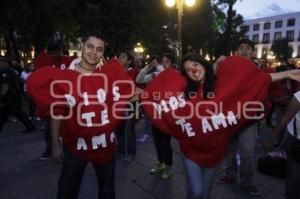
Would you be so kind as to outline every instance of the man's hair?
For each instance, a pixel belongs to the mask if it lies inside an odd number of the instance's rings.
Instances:
[[[119,53],[121,54],[122,53],[126,54],[126,55],[128,59],[129,61],[130,59],[133,63],[134,59],[134,57],[130,52],[129,50],[124,50]]]
[[[245,44],[249,45],[252,49],[253,51],[254,49],[254,44],[250,39],[244,38],[242,40],[241,38],[238,42],[238,46],[237,44],[236,51],[238,49],[241,44]]]
[[[160,61],[160,57],[157,55],[153,55],[148,59],[149,63],[156,59],[159,63]]]
[[[168,58],[171,62],[171,64],[174,64],[175,62],[175,57],[173,53],[165,53],[161,56],[164,57]]]
[[[105,38],[103,33],[99,31],[91,31],[93,32],[89,32],[83,35],[82,40],[83,44],[84,43],[91,37],[94,37],[103,41],[104,41],[105,44]]]
[[[57,40],[52,40],[54,41],[50,41],[47,48],[47,51],[59,51],[63,50],[62,42]]]

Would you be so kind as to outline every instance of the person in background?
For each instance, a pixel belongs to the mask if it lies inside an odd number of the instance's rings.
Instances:
[[[171,178],[172,174],[173,153],[171,143],[171,136],[163,132],[159,129],[153,125],[151,127],[152,131],[153,139],[157,155],[158,162],[150,171],[151,174],[156,174],[161,173],[161,178],[165,180]],[[168,68],[173,68],[175,59],[171,53],[164,53],[159,66],[159,62],[158,57],[154,56],[150,58],[150,64],[141,70],[136,79],[137,82],[142,83],[148,83],[157,76],[163,71]]]
[[[242,128],[236,136],[232,140],[230,145],[225,159],[226,165],[224,172],[216,181],[220,184],[230,184],[235,182],[238,175],[237,156],[237,151],[240,157],[239,176],[242,187],[252,195],[256,196],[261,195],[256,185],[254,184],[253,179],[254,171],[255,151],[257,140],[258,122],[254,122]],[[241,56],[249,60],[251,60],[253,54],[254,46],[253,42],[248,39],[243,39],[238,42],[238,46],[235,53],[236,55]]]
[[[284,132],[285,127],[287,127],[288,134],[286,138],[285,147],[287,154],[287,174],[285,187],[285,191],[286,199],[293,199],[300,198],[300,164],[296,162],[291,154],[292,150],[291,149],[292,143],[300,141],[300,91],[293,94],[293,96],[288,105],[287,109],[283,115],[280,120],[272,131],[272,136],[264,142],[264,145],[267,150],[270,150],[273,146],[274,141]]]
[[[3,127],[9,116],[14,116],[18,118],[27,128],[21,132],[24,133],[30,133],[35,131],[35,127],[23,110],[22,105],[22,96],[21,89],[20,84],[21,86],[21,81],[19,77],[11,67],[9,66],[10,62],[8,59],[0,57],[0,62],[0,133]]]
[[[62,41],[50,41],[46,51],[44,51],[38,55],[34,63],[34,65],[37,71],[40,67],[50,66],[62,69],[66,69],[71,63],[74,59],[74,57],[65,56],[63,53],[63,46],[61,42]],[[45,125],[44,142],[45,140],[45,149],[39,159],[42,161],[47,160],[51,157],[52,153],[51,131],[50,118],[43,118]]]
[[[21,79],[23,82],[23,88],[26,99],[27,97],[28,103],[29,115],[29,119],[33,120],[34,119],[35,111],[35,106],[34,102],[31,97],[27,95],[27,89],[26,82],[31,73],[33,72],[35,68],[33,63],[28,63],[24,68],[24,69],[21,74]]]

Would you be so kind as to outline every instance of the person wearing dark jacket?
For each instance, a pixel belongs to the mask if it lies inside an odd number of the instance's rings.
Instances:
[[[34,124],[30,121],[28,117],[23,110],[21,106],[22,104],[21,91],[20,82],[20,78],[18,77],[13,69],[9,67],[9,60],[5,58],[0,58],[0,131],[1,133],[3,127],[9,116],[14,116],[20,120],[26,127],[26,129],[22,131],[25,133],[34,132],[35,128]]]

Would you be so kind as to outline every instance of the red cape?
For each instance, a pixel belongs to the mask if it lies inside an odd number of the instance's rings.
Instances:
[[[27,84],[29,93],[33,98],[36,103],[39,113],[43,116],[47,116],[51,115],[51,108],[54,113],[66,116],[70,113],[72,113],[69,119],[63,120],[63,124],[62,135],[65,145],[71,150],[73,154],[84,160],[86,160],[101,164],[106,162],[111,158],[114,151],[115,140],[113,131],[119,123],[124,110],[116,112],[116,107],[120,109],[126,107],[127,103],[133,92],[134,88],[133,83],[117,60],[111,60],[89,76],[83,76],[78,72],[71,70],[62,70],[50,67],[44,67],[32,73],[28,80]],[[72,108],[69,104],[66,95],[72,95],[76,103]],[[88,120],[85,118],[86,114],[92,114],[91,121],[92,126],[88,126]],[[88,99],[88,105],[85,97],[84,92],[86,92]]]
[[[256,102],[265,102],[268,96],[268,92],[271,81],[270,75],[267,74],[258,69],[255,64],[243,58],[233,56],[226,59],[219,67],[217,71],[217,77],[214,94],[211,98],[204,100],[202,96],[203,92],[199,89],[194,99],[185,100],[181,95],[187,83],[184,77],[178,72],[169,68],[152,81],[141,95],[141,100],[146,113],[157,127],[179,140],[181,150],[184,155],[201,166],[208,167],[212,167],[219,163],[224,157],[231,137],[236,132],[250,120],[243,114],[237,115],[245,110],[243,107],[252,108],[257,108]],[[160,107],[162,111],[160,119],[154,118],[158,111],[156,107]],[[253,116],[257,113],[253,111],[247,112],[248,116]],[[207,116],[206,120],[196,115]],[[231,113],[237,117],[227,117]],[[225,116],[224,121],[222,118],[220,114]],[[254,103],[246,105],[250,102]]]

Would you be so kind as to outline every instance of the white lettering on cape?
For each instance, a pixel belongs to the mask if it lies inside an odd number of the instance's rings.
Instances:
[[[191,123],[185,121],[185,119],[180,119],[175,122],[176,124],[181,126],[182,131],[185,132],[186,130],[188,137],[196,136],[195,135],[195,133],[191,125]]]
[[[227,117],[225,117],[223,113],[219,113],[221,114],[211,116],[210,120],[211,120],[212,125],[209,123],[208,118],[203,118],[202,121],[202,129],[203,133],[211,132],[214,130],[219,130],[221,125],[224,129],[225,128],[229,125],[227,124],[232,125],[237,124],[237,120],[233,112],[231,111],[230,110],[227,114]]]
[[[115,139],[115,135],[114,132],[113,132],[108,135],[104,133],[97,136],[93,136],[90,143],[93,150],[96,150],[100,148],[105,148],[107,147],[109,143],[113,143]],[[87,140],[81,137],[80,136],[77,140],[77,150],[84,150],[84,151],[88,150]]]
[[[154,102],[152,102],[155,109],[158,113],[159,115],[163,112],[167,113],[168,112],[171,110],[173,111],[183,107],[186,105],[186,102],[184,98],[184,94],[182,92],[180,95],[176,97],[177,96],[171,96],[168,101],[164,100],[161,100],[159,104]]]
[[[205,134],[209,132],[212,132],[221,128],[227,128],[229,124],[230,126],[235,125],[237,124],[237,120],[233,112],[231,111],[230,111],[227,113],[227,117],[225,117],[223,113],[217,114],[219,115],[214,115],[209,118],[202,118],[201,120],[202,128],[202,132]],[[195,136],[195,132],[190,122],[186,122],[186,120],[181,118],[181,119],[175,121],[176,126],[177,125],[180,125],[182,132],[186,132],[188,137],[190,137]]]

